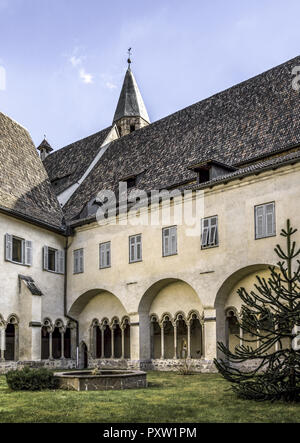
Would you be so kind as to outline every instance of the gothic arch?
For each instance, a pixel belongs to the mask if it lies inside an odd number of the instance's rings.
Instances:
[[[94,297],[107,293],[116,298],[121,305],[125,312],[127,312],[122,302],[119,297],[114,294],[114,293],[107,289],[101,288],[96,288],[87,291],[76,299],[69,310],[68,315],[71,317],[78,319],[81,313],[88,304]]]
[[[165,317],[168,316],[172,324],[178,315],[182,315],[185,321],[188,312],[194,307],[197,310],[204,308],[198,293],[190,283],[184,280],[172,277],[168,277],[155,282],[147,289],[141,298],[138,308],[140,327],[140,358],[147,360],[151,358],[152,350],[153,347],[151,335],[153,329],[151,324],[151,320],[157,319],[160,324]],[[173,308],[169,308],[168,312],[163,312],[159,309],[156,309],[155,300],[157,296],[164,297],[167,293],[167,301],[170,296],[170,292],[168,295],[168,286],[171,292],[173,289],[178,292],[183,291],[183,297],[172,300]],[[159,303],[158,298],[156,303]]]
[[[226,334],[226,311],[228,311],[229,307],[225,309],[226,303],[230,293],[231,293],[236,285],[245,278],[253,274],[268,270],[270,266],[275,266],[270,264],[253,264],[246,267],[237,270],[226,278],[220,287],[216,295],[215,304],[216,313],[217,335],[217,342],[221,342],[226,343],[227,339]],[[218,358],[223,357],[218,349]],[[238,313],[236,308],[232,307],[230,308],[233,309]]]

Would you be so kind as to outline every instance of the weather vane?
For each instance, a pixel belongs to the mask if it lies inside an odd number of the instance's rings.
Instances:
[[[129,68],[132,62],[131,59],[132,52],[132,49],[131,46],[128,50],[128,57],[129,55],[128,60],[128,62]]]

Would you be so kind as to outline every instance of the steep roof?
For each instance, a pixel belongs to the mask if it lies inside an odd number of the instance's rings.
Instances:
[[[117,190],[119,178],[138,174],[137,187],[146,191],[176,185],[184,181],[195,179],[196,173],[190,170],[188,166],[208,160],[216,160],[229,165],[245,163],[258,156],[267,156],[274,152],[300,144],[300,94],[292,89],[292,68],[300,64],[300,56],[251,79],[186,108],[150,125],[114,141],[90,174],[74,194],[64,208],[67,218],[72,219],[80,213],[86,203],[96,196],[101,189]]]
[[[126,73],[123,85],[117,107],[114,117],[113,122],[115,123],[123,117],[127,117],[136,116],[142,117],[145,121],[149,123],[150,121],[144,102],[137,84],[134,75],[129,67]]]
[[[109,127],[81,140],[75,142],[61,149],[54,152],[44,160],[44,165],[47,171],[55,192],[58,195],[81,178],[99,151],[103,142],[104,142],[112,127]]]
[[[31,219],[45,223],[57,228],[61,227],[63,214],[52,188],[47,174],[42,162],[39,157],[31,138],[27,130],[4,114],[0,112],[0,205],[1,209],[7,210],[11,213],[25,216]]]

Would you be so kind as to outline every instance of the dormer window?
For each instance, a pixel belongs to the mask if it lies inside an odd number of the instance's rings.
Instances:
[[[127,182],[127,186],[128,188],[132,188],[136,186],[136,177],[132,177],[128,179]]]
[[[233,167],[214,160],[209,160],[204,162],[192,165],[188,168],[196,173],[197,173],[197,183],[199,184],[206,183],[210,181],[219,177],[224,176],[236,171],[236,168]]]
[[[207,182],[211,179],[210,176],[210,168],[201,168],[197,170],[197,183],[199,184]]]
[[[130,125],[130,133],[134,132],[136,130],[136,126],[134,125]]]

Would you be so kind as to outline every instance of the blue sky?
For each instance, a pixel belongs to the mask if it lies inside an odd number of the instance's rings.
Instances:
[[[52,146],[56,149],[105,128],[111,124],[126,69],[127,49],[133,47],[133,69],[152,122],[273,67],[299,54],[300,30],[299,24],[300,0],[113,0],[0,0],[0,66],[5,67],[7,82],[5,91],[0,90],[0,111],[4,112],[28,128],[36,145],[40,143],[45,133]]]

